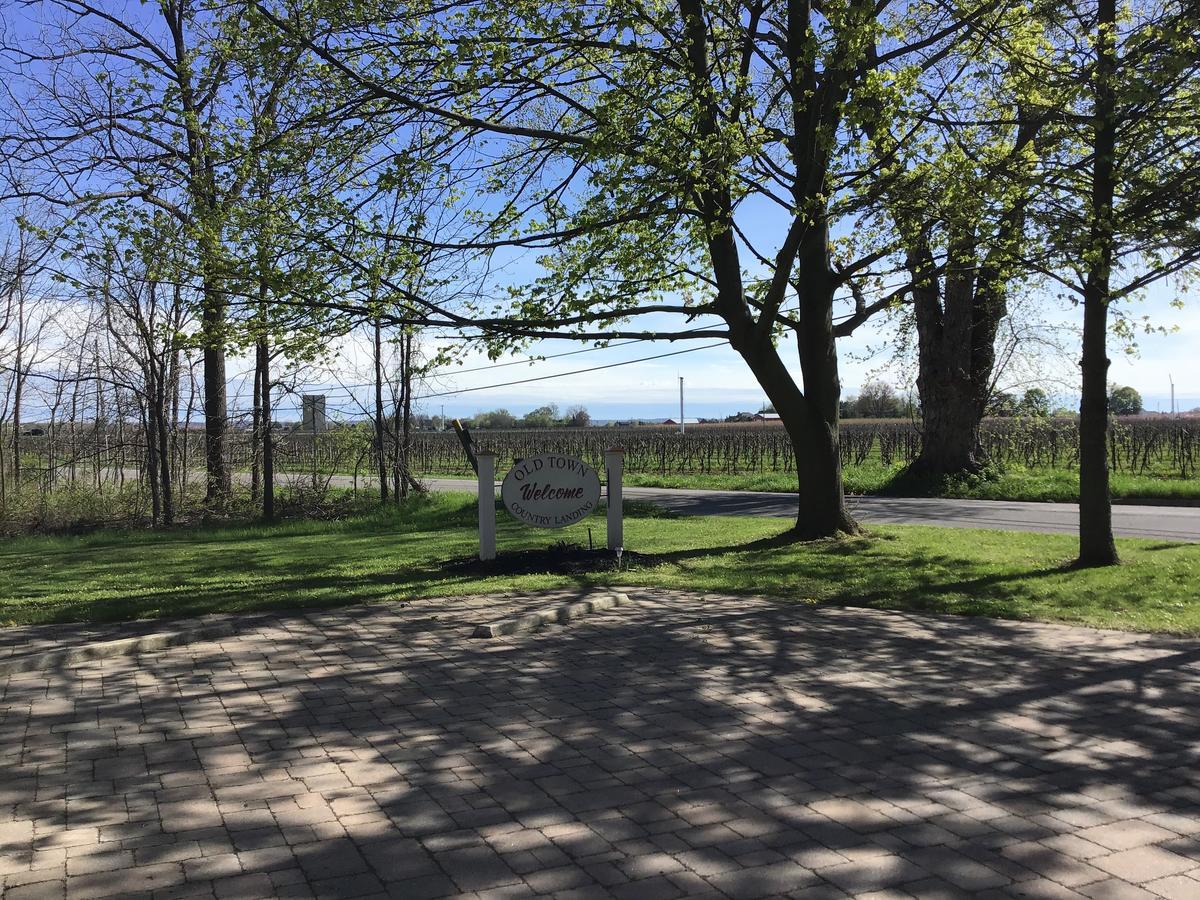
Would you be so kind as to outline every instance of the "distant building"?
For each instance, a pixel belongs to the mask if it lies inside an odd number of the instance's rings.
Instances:
[[[310,433],[320,433],[327,430],[326,407],[326,395],[303,395],[302,400],[302,431]]]
[[[779,414],[771,412],[760,412],[753,415],[754,421],[767,422],[780,422],[781,418]]]
[[[685,417],[683,421],[684,426],[689,425],[700,424],[700,420],[697,418],[689,417]],[[670,418],[663,420],[663,425],[672,425],[676,426],[680,424],[678,420]]]

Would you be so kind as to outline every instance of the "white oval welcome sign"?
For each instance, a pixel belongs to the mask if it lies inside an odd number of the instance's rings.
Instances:
[[[524,459],[511,469],[502,482],[501,497],[505,506],[514,517],[528,525],[547,528],[565,527],[583,519],[597,507],[600,495],[600,481],[596,471],[578,459],[557,454],[544,454]]]

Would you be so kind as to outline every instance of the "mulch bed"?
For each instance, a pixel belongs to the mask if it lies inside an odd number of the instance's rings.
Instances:
[[[451,559],[443,564],[443,570],[460,574],[496,575],[549,574],[583,574],[618,570],[616,553],[605,548],[589,549],[575,544],[559,543],[546,548],[515,551],[498,551],[496,559],[484,562],[474,556]],[[621,556],[620,569],[625,569],[646,559],[645,555],[626,550]]]

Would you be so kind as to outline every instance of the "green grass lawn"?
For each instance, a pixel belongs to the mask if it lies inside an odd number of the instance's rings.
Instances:
[[[635,567],[583,576],[552,575],[490,576],[445,568],[446,560],[475,553],[475,501],[461,494],[422,498],[399,510],[392,508],[338,522],[294,522],[271,526],[153,532],[99,532],[85,537],[30,537],[8,541],[0,552],[0,621],[7,623],[97,621],[229,611],[303,607],[579,585],[620,584],[773,595],[793,602],[862,605],[881,608],[1077,622],[1107,627],[1200,634],[1200,546],[1145,540],[1119,541],[1125,564],[1115,569],[1074,571],[1069,568],[1076,542],[1069,536],[913,527],[878,527],[863,537],[796,545],[774,541],[788,526],[777,520],[722,517],[668,518],[635,507],[626,521],[626,545],[650,558]],[[521,527],[500,511],[500,551],[547,546],[562,538],[587,546],[589,524],[599,545],[603,540],[604,522],[600,516],[563,531],[549,532]]]
[[[1051,502],[1074,502],[1078,500],[1078,471],[1063,469],[1010,469],[993,477],[956,480],[927,493],[935,496],[975,499]],[[750,473],[738,475],[660,475],[627,473],[623,480],[629,485],[651,487],[790,492],[796,491],[796,476],[792,473]],[[1111,478],[1112,496],[1118,500],[1164,500],[1178,502],[1200,503],[1200,478],[1185,479],[1163,475],[1137,475],[1114,472]],[[911,490],[890,484],[903,468],[871,462],[860,466],[849,466],[844,471],[845,490],[853,494],[911,495]]]

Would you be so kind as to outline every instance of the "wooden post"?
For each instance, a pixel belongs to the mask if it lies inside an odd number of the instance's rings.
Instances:
[[[477,459],[477,454],[474,448],[472,438],[467,427],[463,425],[459,419],[455,419],[452,423],[455,431],[462,445],[469,462],[474,471],[479,475],[479,465]]]
[[[615,551],[623,548],[623,494],[622,487],[624,450],[620,448],[611,448],[605,451],[607,502],[607,545],[609,550]]]
[[[496,556],[495,470],[496,453],[486,450],[476,452],[478,480],[479,557],[481,561],[493,560]]]

